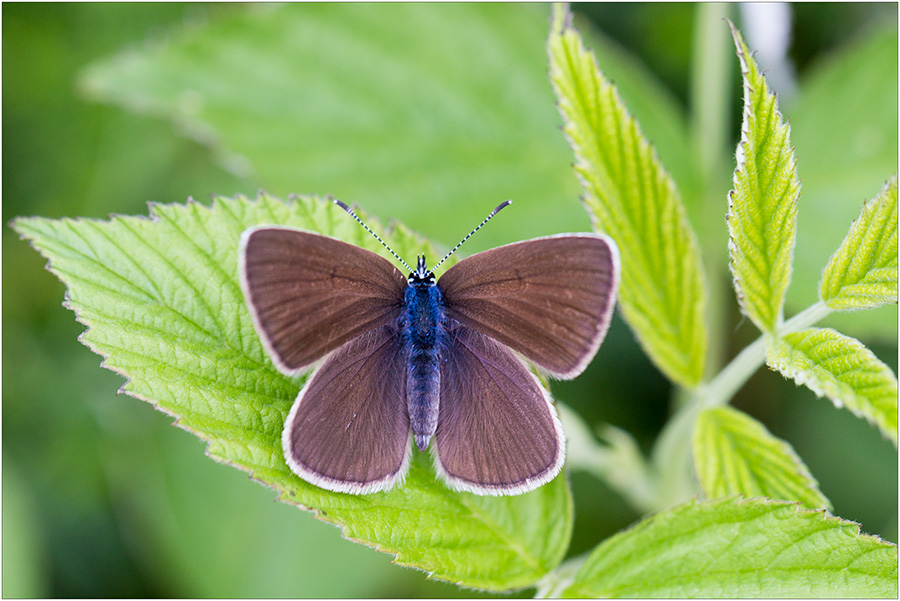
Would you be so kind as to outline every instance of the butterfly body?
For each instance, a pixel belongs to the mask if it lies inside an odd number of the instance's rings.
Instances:
[[[619,281],[618,251],[613,240],[598,234],[566,234],[518,242],[463,258],[437,278],[427,269],[423,256],[407,278],[386,259],[370,251],[316,233],[278,226],[257,226],[243,232],[239,257],[241,283],[254,325],[267,352],[281,372],[295,376],[315,365],[285,419],[282,442],[286,463],[295,474],[314,485],[337,492],[363,494],[387,490],[402,482],[409,470],[412,447],[431,450],[436,474],[454,489],[485,495],[522,494],[550,481],[560,472],[565,458],[565,438],[551,398],[532,370],[535,366],[554,378],[571,379],[581,373],[596,353],[610,323]]]
[[[420,257],[417,270],[410,274],[405,292],[400,324],[400,335],[406,348],[407,358],[407,407],[412,435],[419,450],[424,451],[435,433],[438,421],[440,384],[440,367],[442,350],[446,345],[447,327],[441,292],[432,273],[426,269],[424,257]]]

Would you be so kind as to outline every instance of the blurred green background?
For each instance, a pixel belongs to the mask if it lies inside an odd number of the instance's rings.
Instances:
[[[241,193],[331,193],[386,221],[395,217],[449,248],[503,199],[514,197],[514,205],[467,244],[466,253],[537,235],[589,229],[546,75],[545,40],[550,9],[544,5],[4,4],[3,13],[3,222],[19,215],[106,217],[109,213],[146,214],[146,201],[175,202]],[[75,340],[83,328],[63,306],[64,287],[43,268],[44,260],[6,227],[3,231],[3,596],[8,597],[442,597],[474,595],[390,564],[390,557],[341,539],[336,529],[274,499],[274,494],[239,471],[204,458],[203,444],[146,404],[115,393],[123,379],[99,367],[100,359]],[[790,313],[812,303],[820,270],[861,208],[897,167],[897,4],[790,4],[791,41],[784,63],[760,61],[772,78],[792,75],[776,88],[784,115],[790,118],[803,189]],[[739,120],[740,94],[733,48],[723,36],[725,123],[712,176],[698,169],[690,108],[710,91],[694,87],[703,4],[576,4],[576,22],[678,182],[691,217],[703,237],[709,279],[724,295],[721,323],[713,331],[726,361],[756,336],[727,292],[725,205]],[[763,368],[734,401],[794,445],[842,517],[859,521],[864,531],[897,541],[897,452],[867,424]],[[606,422],[631,431],[648,450],[669,412],[670,389],[617,317],[595,363],[575,382],[554,385],[554,393],[592,424]],[[573,556],[640,517],[601,481],[571,473],[576,511]],[[822,322],[860,338],[897,372],[897,308],[893,306]],[[733,4],[725,10],[757,49],[749,17]]]

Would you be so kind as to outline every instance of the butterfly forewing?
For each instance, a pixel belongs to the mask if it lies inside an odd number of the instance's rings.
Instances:
[[[385,326],[358,337],[332,353],[314,374],[296,400],[286,421],[282,439],[285,456],[292,470],[314,484],[333,491],[363,494],[387,489],[403,478],[408,467],[410,448],[409,420],[406,409],[406,368],[403,350],[395,330],[390,326]]]
[[[560,423],[546,393],[535,377],[515,355],[502,345],[481,334],[460,325],[450,332],[446,359],[441,368],[440,407],[435,442],[436,469],[452,487],[480,494],[517,494],[529,491],[551,480],[560,471],[564,457],[564,440]]]
[[[449,317],[516,350],[552,375],[562,378],[573,378],[583,371],[595,354],[608,328],[618,287],[619,275],[618,251],[614,242],[605,236],[594,234],[567,234],[515,243],[476,254],[451,267],[438,281]]]
[[[392,264],[372,252],[325,236],[289,228],[265,226],[247,230],[242,236],[240,258],[241,281],[248,304],[264,343],[282,371],[292,373],[314,362],[355,337],[396,320],[407,281]]]

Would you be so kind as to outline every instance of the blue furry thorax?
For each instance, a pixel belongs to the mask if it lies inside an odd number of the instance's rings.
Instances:
[[[403,330],[404,342],[409,345],[410,353],[414,356],[422,352],[437,351],[439,345],[443,342],[444,326],[444,314],[442,294],[437,286],[434,275],[425,268],[424,257],[419,257],[418,269],[410,274],[403,304]]]

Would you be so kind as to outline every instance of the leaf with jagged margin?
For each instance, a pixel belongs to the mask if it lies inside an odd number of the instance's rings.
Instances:
[[[820,286],[820,297],[830,309],[841,310],[872,308],[888,302],[897,303],[898,291],[898,241],[897,220],[898,179],[895,174],[885,185],[879,194],[865,204],[859,217],[852,225],[848,234],[825,268]]]
[[[897,547],[876,537],[860,534],[859,525],[787,502],[762,499],[728,499],[701,502],[693,501],[652,516],[601,543],[588,557],[562,596],[587,598],[610,597],[680,598],[753,597],[896,597],[898,572]]]
[[[764,425],[741,411],[728,407],[718,407],[705,410],[699,416],[694,428],[692,446],[695,469],[704,494],[708,499],[737,495],[748,497],[760,496],[800,502],[808,507],[832,509],[831,503],[821,492],[816,481],[788,443],[772,435]]]
[[[799,214],[791,284],[785,307],[785,315],[803,310],[818,297],[823,267],[847,234],[849,224],[858,217],[863,202],[874,194],[873,183],[880,183],[898,168],[898,29],[895,19],[881,20],[862,35],[849,36],[835,49],[821,55],[811,62],[797,82],[796,94],[790,100],[782,98],[781,107],[790,117],[792,143],[802,171],[803,197],[814,201],[815,209]],[[888,305],[873,310],[836,313],[829,318],[829,326],[861,340],[879,340],[896,345],[898,324],[896,310]]]
[[[436,577],[470,587],[503,590],[531,585],[563,559],[572,528],[572,501],[564,475],[530,493],[512,497],[483,497],[452,491],[435,478],[430,459],[416,452],[406,484],[384,493],[358,496],[328,492],[299,479],[286,466],[280,444],[284,420],[304,380],[281,375],[264,352],[238,286],[238,241],[244,228],[263,223],[290,225],[327,234],[389,256],[384,249],[340,209],[314,198],[298,198],[287,203],[264,194],[255,200],[218,198],[211,208],[192,201],[185,205],[152,205],[151,218],[115,216],[109,220],[19,218],[13,227],[50,261],[49,267],[67,286],[67,304],[87,328],[79,340],[104,358],[103,365],[128,379],[122,390],[177,418],[175,423],[206,441],[209,456],[250,473],[253,478],[279,492],[279,499],[314,511],[319,518],[339,526],[346,537],[396,555],[396,562],[424,570]],[[398,252],[409,257],[422,253],[434,258],[434,248],[400,225],[385,235],[377,223],[371,223]]]
[[[767,342],[766,361],[769,366],[811,390],[818,396],[826,396],[838,407],[846,406],[850,411],[874,424],[897,445],[898,433],[898,393],[897,380],[893,372],[859,341],[829,328],[823,329],[812,328],[792,333],[780,338],[772,338]]]
[[[796,234],[797,206],[800,190],[795,158],[790,143],[790,126],[783,121],[776,100],[738,30],[729,21],[740,62],[744,91],[741,139],[737,149],[737,165],[733,178],[733,189],[729,194],[728,215],[730,265],[741,310],[763,331],[773,332],[781,320],[785,295],[791,276],[791,267]]]
[[[548,45],[550,76],[564,123],[564,131],[576,156],[575,170],[584,190],[586,205],[596,229],[615,238],[621,252],[622,270],[619,303],[624,316],[650,358],[668,378],[682,386],[695,387],[703,375],[707,343],[706,327],[703,319],[706,291],[697,241],[688,223],[682,203],[672,178],[664,169],[633,118],[628,114],[615,88],[600,71],[594,55],[586,50],[565,8],[555,5]]]

